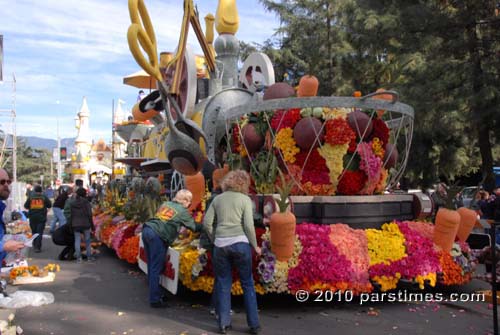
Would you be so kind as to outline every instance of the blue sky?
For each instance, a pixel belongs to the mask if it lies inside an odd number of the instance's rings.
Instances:
[[[130,22],[126,0],[0,0],[0,35],[4,36],[4,53],[3,68],[4,82],[0,84],[0,109],[11,109],[12,73],[16,76],[16,126],[18,135],[57,138],[57,127],[61,138],[76,136],[74,118],[82,103],[83,96],[86,96],[90,112],[90,126],[93,138],[111,140],[112,101],[124,100],[123,110],[128,112],[137,98],[138,89],[122,83],[123,77],[140,69],[130,53],[126,39],[126,33]],[[183,0],[145,0],[155,31],[159,51],[173,51],[177,45],[182,17]],[[236,36],[242,41],[260,43],[272,36],[278,26],[278,21],[273,13],[266,12],[263,6],[256,0],[239,0],[237,4],[240,18],[240,27]],[[205,15],[209,13],[216,14],[217,0],[196,0],[203,28]],[[191,28],[188,42],[198,54],[202,52]],[[5,116],[1,116],[0,123],[3,130],[9,131]]]

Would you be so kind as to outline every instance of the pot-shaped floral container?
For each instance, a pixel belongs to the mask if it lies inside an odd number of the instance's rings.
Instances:
[[[459,213],[455,212],[457,211],[441,208],[437,211],[434,233],[433,239],[435,244],[441,247],[444,252],[450,252],[452,248],[453,244],[459,228],[461,218]]]
[[[261,173],[253,173],[261,157],[263,150],[275,156],[279,167],[289,180],[293,179],[295,186],[291,195],[367,195],[378,194],[387,188],[394,188],[402,175],[407,162],[412,137],[414,112],[412,107],[399,102],[396,91],[380,91],[360,97],[317,97],[311,96],[297,97],[275,96],[269,99],[251,101],[229,109],[219,121],[221,128],[225,128],[230,150],[228,162],[247,161],[252,164],[243,167],[252,173],[252,180],[255,185],[263,184],[261,180]],[[211,161],[221,163],[215,153],[208,154]],[[380,110],[389,111],[381,116],[376,113]],[[265,93],[278,93],[269,87]],[[267,194],[268,188],[255,191]],[[379,96],[385,99],[374,99]]]
[[[272,214],[270,219],[271,245],[271,250],[276,256],[277,260],[282,261],[288,261],[293,255],[295,236],[296,222],[296,218],[294,214],[290,212],[277,212]]]
[[[279,207],[279,212],[273,213],[270,218],[270,228],[271,250],[276,256],[277,260],[282,261],[287,261],[292,257],[294,248],[296,223],[296,218],[294,214],[288,210],[289,202],[288,197],[293,186],[293,183],[286,181],[283,173],[278,169],[281,181],[281,185],[276,187],[279,192],[280,198],[277,202]]]

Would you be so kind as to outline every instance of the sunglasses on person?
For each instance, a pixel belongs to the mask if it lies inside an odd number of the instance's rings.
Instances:
[[[0,185],[5,185],[5,184],[9,185],[13,182],[11,180],[7,179],[8,180],[4,179],[1,179],[0,181]]]

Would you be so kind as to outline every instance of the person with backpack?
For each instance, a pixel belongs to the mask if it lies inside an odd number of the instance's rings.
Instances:
[[[34,187],[34,191],[26,201],[24,205],[25,208],[28,209],[28,217],[30,222],[30,226],[33,234],[38,233],[38,235],[33,242],[34,252],[39,254],[41,251],[43,234],[45,227],[47,219],[47,215],[48,209],[52,207],[52,203],[42,192],[42,188],[39,184]]]

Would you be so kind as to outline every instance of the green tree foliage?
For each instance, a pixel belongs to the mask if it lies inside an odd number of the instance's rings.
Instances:
[[[451,183],[458,176],[481,170],[487,186],[492,187],[492,165],[500,163],[497,153],[500,141],[495,131],[500,126],[500,16],[495,16],[496,1],[456,0],[391,0],[373,1],[365,0],[299,1],[275,1],[261,0],[265,7],[279,16],[282,24],[277,34],[272,59],[276,65],[299,76],[308,71],[320,79],[320,95],[351,95],[355,89],[368,93],[382,87],[400,92],[402,100],[415,107],[415,128],[406,177],[413,186],[425,187],[440,179]],[[284,55],[289,55],[288,62],[283,62]]]
[[[319,0],[275,1],[263,0],[261,1],[268,10],[276,12],[280,19],[281,25],[276,34],[275,51],[271,59],[276,62],[277,73],[287,73],[295,80],[295,85],[303,74],[313,74],[324,84],[320,88],[320,95],[329,95],[333,93],[332,89],[338,81],[338,68],[337,55],[345,52],[341,26],[334,23],[339,20],[337,8],[341,1]],[[273,44],[268,42],[268,46]]]
[[[26,145],[24,141],[18,139],[17,146],[17,177],[18,181],[30,183],[39,183],[41,174],[47,180],[50,175],[50,168],[51,154],[48,150],[42,149],[34,149]],[[11,152],[8,153],[9,158],[5,167],[6,170],[12,173],[12,165]]]

